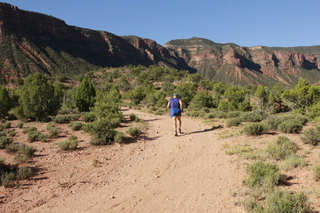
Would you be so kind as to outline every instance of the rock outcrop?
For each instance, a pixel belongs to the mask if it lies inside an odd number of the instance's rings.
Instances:
[[[0,3],[0,81],[8,82],[12,79],[24,77],[35,72],[40,72],[52,75],[59,75],[72,76],[104,67],[116,67],[128,65],[137,65],[148,66],[153,65],[186,70],[199,73],[205,78],[219,81],[232,82],[239,84],[254,84],[273,85],[279,82],[292,86],[296,84],[299,78],[304,78],[311,82],[317,82],[320,77],[320,64],[316,56],[320,56],[320,46],[289,48],[273,48],[260,46],[254,47],[241,47],[233,43],[221,44],[205,39],[197,38],[173,40],[162,46],[152,40],[131,36],[125,36],[121,37],[105,31],[97,31],[68,25],[62,20],[43,14],[21,10],[14,6],[4,3]]]

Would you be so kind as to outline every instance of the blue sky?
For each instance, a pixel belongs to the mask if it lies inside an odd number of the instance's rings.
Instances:
[[[259,45],[285,47],[320,45],[320,0],[196,0],[74,0],[7,0],[1,1],[17,6],[21,9],[47,14],[63,20],[69,25],[110,32],[120,36],[133,35],[154,40],[162,45],[171,40],[178,39],[187,39],[193,37],[199,37],[208,39],[218,43],[235,43],[241,46],[253,47]]]

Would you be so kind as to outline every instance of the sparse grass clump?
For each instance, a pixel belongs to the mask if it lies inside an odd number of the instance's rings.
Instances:
[[[115,137],[114,138],[114,142],[119,143],[121,143],[122,142],[124,138],[124,134],[122,132],[116,131]]]
[[[17,170],[17,174],[16,176],[17,180],[25,180],[30,178],[33,174],[33,172],[31,168],[27,167],[19,167],[18,172]]]
[[[267,129],[265,125],[261,123],[250,123],[245,125],[242,131],[249,136],[255,136],[260,135],[267,131]]]
[[[320,127],[316,126],[318,127],[312,128],[307,129],[302,132],[301,139],[304,143],[314,145],[318,145],[320,142]]]
[[[287,191],[280,191],[276,190],[274,191],[270,191],[267,195],[265,200],[260,206],[257,202],[253,201],[248,205],[246,207],[249,212],[270,213],[311,213],[313,212],[313,208],[306,195],[302,192],[295,193],[291,193]]]
[[[320,181],[320,165],[315,165],[312,167],[313,173],[313,175],[314,179],[318,181],[319,179]]]
[[[16,134],[15,129],[11,129],[7,131],[7,135],[10,137],[14,137]]]
[[[268,143],[266,151],[270,157],[274,158],[275,159],[283,159],[290,155],[295,154],[298,148],[296,144],[289,140],[290,139],[284,136],[278,136],[276,140]]]
[[[304,157],[298,156],[292,154],[292,155],[287,156],[285,159],[283,168],[286,170],[288,170],[298,167],[303,167],[307,165],[306,159]]]
[[[78,145],[78,140],[77,140],[78,138],[76,136],[72,135],[70,135],[68,140],[67,141],[63,141],[59,143],[59,146],[61,150],[67,151],[72,150],[76,150]]]

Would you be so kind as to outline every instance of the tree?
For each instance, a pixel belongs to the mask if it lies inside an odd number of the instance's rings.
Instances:
[[[310,106],[319,101],[320,97],[320,87],[311,85],[311,83],[303,79],[299,79],[298,83],[295,87],[294,89],[284,91],[284,92],[281,97],[285,99],[292,104],[292,108],[295,109],[300,109],[303,111]]]
[[[48,79],[48,77],[39,73],[34,74],[30,75],[26,78],[22,87],[20,91],[19,103],[20,107],[20,113],[27,118],[35,120],[43,121],[47,119],[49,115],[56,115],[61,105],[61,95],[59,91],[55,90],[55,88]]]
[[[261,110],[265,109],[266,103],[267,105],[268,97],[268,93],[265,88],[261,85],[259,85],[256,90],[255,94],[254,95],[257,101],[257,106],[259,110]]]
[[[77,87],[75,95],[75,101],[76,105],[81,112],[88,112],[90,109],[90,107],[93,107],[95,102],[96,91],[88,76],[85,76],[80,85]]]
[[[190,106],[191,108],[191,106],[196,109],[203,108],[203,107],[210,108],[214,107],[215,102],[214,98],[210,95],[208,91],[201,91],[197,93],[192,100],[192,102]]]
[[[193,83],[185,83],[178,86],[177,85],[176,91],[179,96],[179,98],[181,98],[185,106],[185,107],[189,107],[188,106],[195,95],[196,93],[197,88],[197,84]]]
[[[7,89],[2,86],[0,86],[0,118],[3,118],[8,115],[8,111],[10,110],[11,102],[9,94],[7,90]]]

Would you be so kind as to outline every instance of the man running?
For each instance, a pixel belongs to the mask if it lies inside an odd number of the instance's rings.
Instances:
[[[170,108],[170,116],[173,120],[174,134],[176,136],[178,135],[177,128],[177,121],[179,122],[178,126],[178,130],[181,135],[181,113],[183,109],[183,105],[182,100],[178,98],[178,94],[174,93],[176,94],[173,94],[173,98],[169,100],[168,105],[167,103],[167,108]]]

